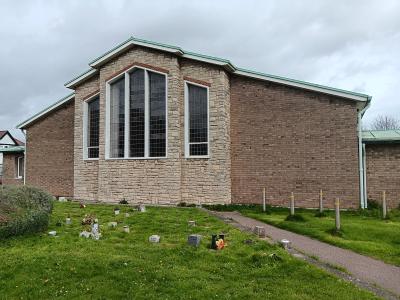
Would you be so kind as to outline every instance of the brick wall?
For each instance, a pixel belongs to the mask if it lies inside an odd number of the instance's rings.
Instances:
[[[230,202],[230,173],[229,106],[229,78],[224,70],[204,64],[198,64],[188,60],[180,59],[170,54],[135,46],[100,68],[100,76],[89,80],[77,87],[75,101],[75,152],[74,169],[75,175],[74,198],[89,201],[116,202],[124,198],[131,202],[158,203],[177,203],[183,201],[190,203],[207,202]],[[105,99],[106,81],[133,64],[146,65],[150,68],[162,69],[168,72],[168,97],[167,101],[168,125],[168,159],[129,159],[105,159]],[[205,81],[210,84],[210,159],[184,159],[184,81],[187,77],[197,80]],[[83,161],[82,128],[83,120],[82,103],[87,95],[97,90],[100,92],[100,156],[98,161]]]
[[[21,178],[17,178],[17,166],[16,161],[17,157],[23,156],[23,153],[4,153],[3,156],[3,174],[1,178],[2,182],[2,184],[7,185],[22,185],[23,183],[23,179]]]
[[[232,76],[231,81],[231,115],[232,203],[262,203],[262,188],[266,186],[267,202],[274,205],[288,205],[291,191],[295,194],[296,206],[317,207],[320,188],[325,191],[326,206],[332,207],[335,197],[341,197],[343,207],[359,207],[359,197],[357,135],[357,111],[355,102],[272,83]]]
[[[373,200],[381,202],[382,197],[382,191],[385,190],[386,192],[387,205],[392,208],[400,205],[400,159],[400,144],[366,144],[366,163],[367,167],[366,171],[367,179],[367,198]]]
[[[73,196],[73,177],[74,115],[74,105],[72,101],[31,125],[27,128],[26,163],[26,184],[39,187],[47,191],[55,196]]]

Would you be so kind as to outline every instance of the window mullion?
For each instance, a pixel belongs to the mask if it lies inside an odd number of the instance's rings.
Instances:
[[[145,122],[145,153],[144,153],[146,158],[149,157],[149,111],[150,102],[149,99],[149,78],[147,70],[144,72],[145,76]]]
[[[185,153],[185,157],[188,157],[189,155],[189,143],[190,145],[189,136],[189,109],[188,104],[189,106],[188,95],[188,87],[186,81],[184,84],[184,127],[184,131]]]
[[[129,133],[129,126],[130,118],[129,109],[130,111],[129,102],[130,93],[129,86],[129,75],[125,73],[125,94],[124,92],[125,97],[124,102],[125,100],[125,107],[124,111],[125,115],[124,121],[124,157],[126,158],[130,156],[129,153],[130,144]]]

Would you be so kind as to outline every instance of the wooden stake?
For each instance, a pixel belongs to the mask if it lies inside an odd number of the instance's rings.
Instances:
[[[323,192],[321,188],[319,198],[319,211],[322,215],[323,211]]]
[[[386,219],[387,213],[386,198],[386,193],[384,190],[382,193],[382,206],[383,214],[383,218]]]
[[[267,211],[266,210],[266,189],[264,186],[263,191],[263,212]]]
[[[339,198],[336,198],[335,203],[335,223],[336,231],[340,231],[341,226],[340,221],[340,203]]]
[[[294,198],[294,194],[295,193],[291,192],[290,203],[290,215],[292,215],[292,217],[295,213]]]

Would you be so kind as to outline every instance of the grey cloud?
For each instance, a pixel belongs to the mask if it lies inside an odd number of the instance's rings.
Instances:
[[[400,50],[400,2],[396,1],[290,1],[180,1],[77,1],[1,1],[0,8],[2,15],[0,22],[0,129],[13,129],[16,124],[70,92],[62,86],[65,82],[86,69],[88,62],[132,35],[152,40],[178,45],[189,50],[230,59],[236,65],[265,72],[367,93],[374,97],[373,104],[364,119],[369,123],[375,115],[387,113],[400,117],[400,105],[396,98],[400,75],[400,63],[398,57]]]

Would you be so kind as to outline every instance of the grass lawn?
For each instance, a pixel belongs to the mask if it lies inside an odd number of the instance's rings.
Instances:
[[[78,203],[55,203],[54,209],[49,230],[57,230],[59,237],[51,237],[44,233],[27,236],[22,236],[0,241],[0,299],[52,299],[56,298],[73,299],[101,299],[132,298],[161,299],[202,299],[229,298],[244,299],[375,299],[373,295],[327,273],[292,257],[276,246],[272,246],[238,230],[195,208],[164,208],[148,207],[146,213],[131,212],[129,217],[125,217],[128,207],[121,206],[121,215],[114,217],[113,211],[114,206],[100,205],[89,205],[84,209],[80,209]],[[99,241],[77,237],[82,229],[80,222],[86,213],[94,213],[99,220],[103,236]],[[227,245],[225,249],[218,251],[208,249],[211,234],[225,232]],[[200,248],[189,247],[186,242],[189,233],[198,233],[204,235]],[[152,234],[159,234],[162,238],[160,244],[150,244],[147,238]],[[68,214],[72,215],[72,225],[55,226],[58,220],[65,220]],[[119,222],[117,229],[107,229],[107,223],[115,220]],[[195,220],[198,226],[194,227],[187,227],[187,220]],[[130,233],[121,232],[123,224],[130,225]],[[243,242],[248,239],[253,239],[255,243],[249,244]],[[280,259],[269,257],[274,252]]]
[[[296,209],[296,213],[303,217],[305,221],[287,221],[284,219],[288,216],[289,210],[285,208],[269,208],[267,213],[263,213],[260,206],[243,206],[234,205],[225,207],[216,207],[217,209],[232,210],[238,210],[244,215],[254,218],[269,224],[314,238],[340,247],[349,249],[359,253],[379,259],[391,264],[400,266],[400,210],[392,210],[390,213],[390,220],[381,220],[379,210],[367,210],[363,212],[355,211],[341,211],[341,222],[342,236],[332,236],[331,231],[335,225],[334,211],[326,211],[327,216],[321,218],[315,217],[316,211],[314,210]]]

